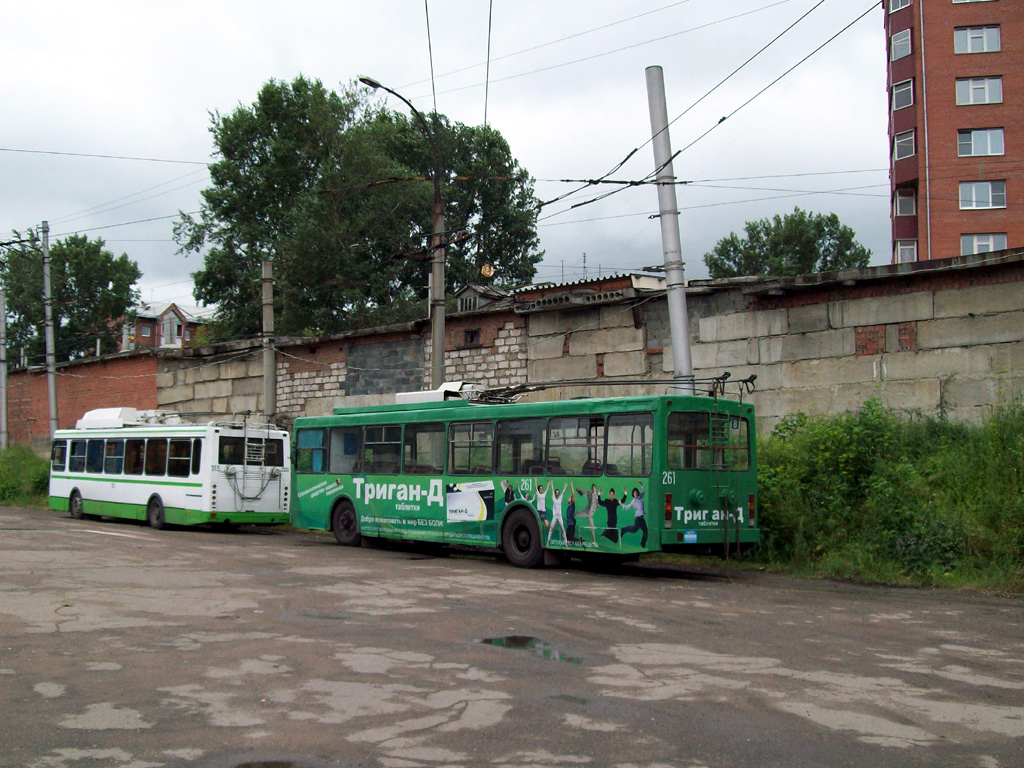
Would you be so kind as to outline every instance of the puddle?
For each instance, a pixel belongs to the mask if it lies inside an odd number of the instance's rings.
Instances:
[[[512,635],[508,636],[483,639],[481,643],[498,647],[529,651],[537,656],[547,659],[575,664],[583,664],[583,659],[566,655],[545,641],[529,636]]]

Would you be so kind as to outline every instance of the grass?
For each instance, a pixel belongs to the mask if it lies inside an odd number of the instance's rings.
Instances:
[[[1013,592],[1024,592],[1024,400],[1018,395],[991,409],[981,425],[953,423],[941,418],[902,419],[872,401],[856,413],[823,417],[800,415],[785,420],[759,445],[762,546],[756,558],[772,568],[860,581],[929,586],[949,586]]]

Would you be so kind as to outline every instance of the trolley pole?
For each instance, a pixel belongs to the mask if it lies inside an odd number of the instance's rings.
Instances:
[[[652,66],[645,69],[652,133],[665,268],[671,339],[673,354],[675,388],[684,394],[695,394],[695,385],[691,354],[684,270],[681,252],[681,241],[670,137],[668,129],[667,103],[665,95],[663,71],[660,66]]]
[[[49,230],[48,221],[43,221],[42,226],[44,311],[45,325],[45,355],[48,387],[50,426],[50,432],[49,436],[51,440],[58,427],[58,419],[55,378],[55,353],[54,332],[52,310],[52,293],[50,269],[49,239]]]

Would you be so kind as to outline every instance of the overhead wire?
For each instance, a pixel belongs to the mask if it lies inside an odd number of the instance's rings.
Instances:
[[[872,4],[861,14],[789,68],[737,107],[721,118],[709,128],[682,148],[673,153],[671,160],[691,148],[728,119],[747,106],[848,30],[874,10],[876,6]],[[541,221],[561,215],[577,208],[603,200],[622,191],[623,187],[587,200],[575,203],[569,207],[546,216]],[[776,41],[821,4],[820,2],[813,7],[768,44],[769,46]],[[738,69],[729,75],[726,80],[748,64],[768,47],[765,46]],[[540,205],[546,205],[567,197],[564,195]],[[644,178],[652,178],[661,169],[659,168]],[[631,182],[626,186],[635,186],[640,182]],[[635,148],[629,155],[633,154],[640,148]],[[679,119],[681,115],[671,122]]]

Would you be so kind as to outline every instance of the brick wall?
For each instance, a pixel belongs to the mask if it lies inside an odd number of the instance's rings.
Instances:
[[[525,383],[527,379],[526,320],[523,316],[508,312],[488,313],[452,318],[446,325],[446,363],[445,372],[447,381],[467,381],[481,383],[491,387],[497,387]]]
[[[92,359],[61,366],[57,369],[56,384],[58,419],[58,428],[71,428],[88,410],[111,407],[133,407],[144,411],[157,408],[157,357],[148,353],[127,353],[100,359]],[[13,371],[8,378],[8,422],[10,443],[30,446],[40,452],[48,452],[50,418],[46,371]]]

